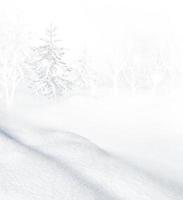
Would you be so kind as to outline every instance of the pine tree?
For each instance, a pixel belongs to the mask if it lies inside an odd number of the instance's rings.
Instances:
[[[34,48],[33,49],[33,53],[31,57],[28,62],[29,66],[31,66],[28,71],[32,73],[30,77],[32,87],[35,89],[37,94],[45,96],[51,98],[55,97],[59,95],[62,95],[67,91],[72,88],[72,81],[69,80],[69,76],[71,71],[72,71],[70,67],[64,62],[65,49],[64,48],[59,46],[59,40],[57,40],[56,35],[56,28],[52,26],[50,26],[50,28],[46,30],[46,38],[42,39],[43,43],[44,44]]]

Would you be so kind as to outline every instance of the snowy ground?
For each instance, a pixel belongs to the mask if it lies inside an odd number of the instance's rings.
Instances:
[[[183,199],[183,157],[182,159],[183,148],[182,144],[183,138],[182,133],[183,129],[182,120],[182,97],[175,95],[163,97],[146,96],[137,96],[126,97],[121,96],[116,99],[112,97],[102,98],[76,97],[53,104],[46,104],[39,101],[31,104],[22,103],[22,100],[17,100],[15,107],[8,111],[1,112],[0,149],[0,199],[4,200],[21,199],[34,200],[41,199],[84,200],[96,199],[103,200],[111,199],[134,200],[167,200],[171,199],[176,200]]]

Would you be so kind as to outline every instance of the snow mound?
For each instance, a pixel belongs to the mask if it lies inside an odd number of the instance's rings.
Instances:
[[[149,174],[143,169],[138,168],[132,163],[126,159],[117,157],[101,149],[86,139],[75,134],[68,132],[59,130],[43,129],[39,127],[16,128],[6,128],[3,125],[0,129],[0,199],[3,200],[53,200],[131,200],[135,199],[138,200],[178,200],[183,198],[183,193],[179,190],[171,189],[168,184],[164,184],[161,180],[151,174]],[[28,139],[31,134],[31,140]]]

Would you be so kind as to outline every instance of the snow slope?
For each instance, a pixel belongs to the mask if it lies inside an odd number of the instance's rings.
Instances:
[[[141,103],[132,101],[121,104],[121,99],[115,102],[115,107],[110,100],[104,101],[75,98],[75,99],[50,106],[46,105],[30,107],[18,106],[7,113],[2,112],[1,116],[0,131],[0,199],[5,200],[38,200],[36,199],[55,200],[59,199],[66,200],[95,200],[93,199],[106,200],[110,199],[119,200],[179,200],[183,199],[182,170],[182,149],[181,145],[182,137],[177,133],[177,129],[174,129],[174,135],[168,132],[173,125],[172,117],[162,118],[170,112],[176,113],[176,106],[171,110],[170,105],[175,105],[171,100],[163,107],[166,103],[158,101],[158,103]],[[164,121],[172,123],[165,126],[166,134],[161,132]],[[178,122],[179,116],[174,115],[178,127]],[[164,112],[168,106],[170,111]],[[149,119],[147,113],[151,114]],[[142,127],[142,122],[146,124]],[[92,142],[84,138],[89,138]],[[145,133],[148,129],[149,133]]]
[[[33,145],[27,144],[27,140],[23,141],[14,133],[6,129],[1,129],[0,162],[1,166],[0,173],[0,189],[0,198],[3,200],[15,199],[19,200],[24,199],[66,199],[70,200],[75,199],[121,199],[181,199],[182,194],[171,190],[153,177],[134,166],[126,160],[119,159],[104,151],[99,148],[85,139],[74,134],[60,131],[50,130],[45,130],[39,131],[33,130],[32,134],[36,141]]]

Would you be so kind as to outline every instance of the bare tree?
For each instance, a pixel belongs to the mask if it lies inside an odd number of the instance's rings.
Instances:
[[[110,55],[107,60],[107,63],[109,67],[109,76],[111,80],[112,84],[112,91],[114,96],[118,96],[119,92],[120,76],[123,70],[126,63],[126,61],[124,57],[119,50],[115,49],[114,49],[112,53]]]
[[[136,93],[137,91],[145,89],[145,90],[152,91],[155,95],[159,87],[168,83],[170,76],[170,71],[168,62],[165,57],[164,57],[159,53],[158,52],[152,53],[151,52],[147,54],[145,53],[135,53],[135,55],[132,54],[127,60],[127,61],[122,70],[122,74],[124,78],[123,80],[131,89],[131,91]]]
[[[150,74],[151,82],[151,86],[153,94],[156,94],[159,87],[166,83],[164,82],[170,81],[171,77],[170,66],[168,65],[170,65],[165,57],[162,56],[160,52],[158,54],[158,51],[155,60],[154,66],[151,70]]]
[[[96,91],[98,79],[99,79],[99,75],[95,69],[93,68],[91,63],[90,62],[89,56],[88,56],[86,48],[85,48],[80,59],[79,60],[79,64],[76,69],[77,79],[76,78],[76,83],[78,86],[78,82],[81,88],[89,90],[91,95],[94,96],[96,95]]]
[[[111,70],[110,77],[111,75],[112,85],[113,95],[116,96],[118,96],[119,92],[119,88],[120,74],[124,65],[124,61],[120,60],[122,59],[117,60],[119,59],[115,60],[114,58],[113,62],[109,62],[109,65]]]
[[[1,25],[3,26],[2,27],[0,31],[0,83],[2,90],[2,95],[5,100],[6,104],[9,106],[13,104],[14,97],[15,95],[16,89],[23,76],[22,69],[22,68],[24,61],[24,45],[25,47],[23,32],[20,27],[17,27],[17,25],[11,24],[6,24],[6,26]]]

